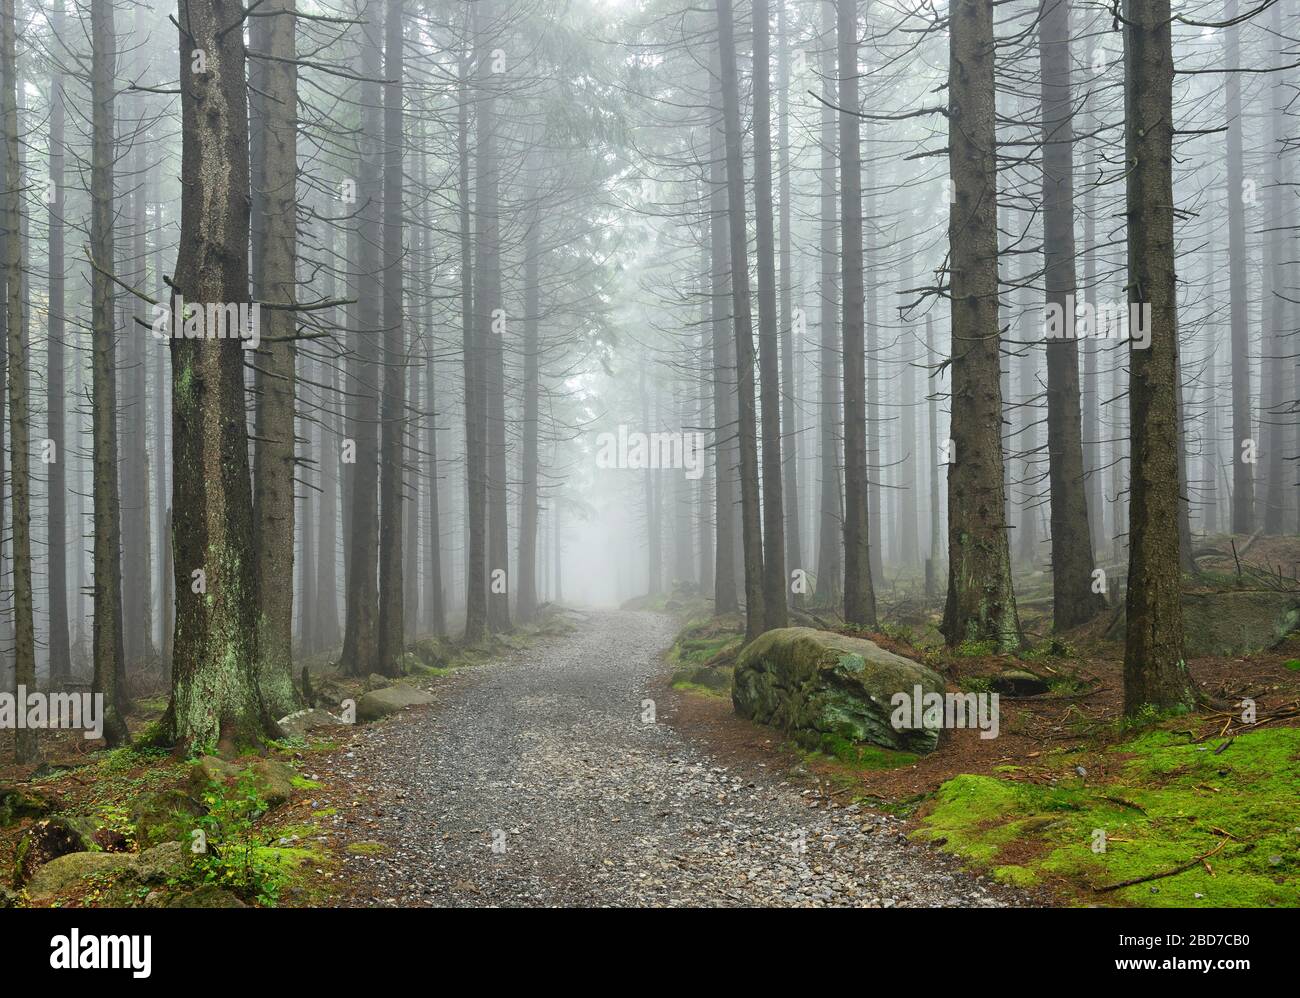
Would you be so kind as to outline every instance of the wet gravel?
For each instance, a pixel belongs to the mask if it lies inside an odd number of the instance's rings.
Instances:
[[[659,657],[674,635],[672,619],[651,613],[612,611],[586,614],[571,636],[550,639],[501,663],[464,670],[437,687],[438,705],[363,728],[329,764],[327,783],[352,797],[339,805],[334,830],[353,842],[380,842],[384,848],[345,856],[336,877],[353,888],[347,903],[392,906],[734,906],[993,907],[1021,903],[1015,892],[958,870],[947,858],[903,838],[901,820],[837,802],[761,768],[740,772],[717,765],[705,745],[690,742],[652,714],[652,683],[666,669]]]

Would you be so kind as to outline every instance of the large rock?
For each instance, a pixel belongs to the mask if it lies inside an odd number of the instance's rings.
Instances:
[[[1300,627],[1300,594],[1265,590],[1240,590],[1214,593],[1187,593],[1182,596],[1186,656],[1191,657],[1243,655],[1273,647],[1292,631]],[[1125,616],[1121,609],[1107,633],[1107,637],[1123,641],[1126,627]]]
[[[233,894],[214,885],[204,885],[194,890],[174,896],[161,905],[165,908],[245,908],[250,907]]]
[[[136,842],[143,848],[171,840],[183,840],[194,826],[194,819],[204,813],[204,807],[182,789],[176,788],[143,795],[133,802],[130,813],[130,818],[135,831]]]
[[[20,789],[16,787],[0,785],[0,827],[6,827],[24,818],[42,817],[57,808],[52,802],[36,791]]]
[[[37,821],[23,834],[15,849],[13,885],[19,886],[28,880],[37,869],[57,858],[71,853],[101,851],[111,842],[97,840],[97,826],[95,820],[89,817],[60,815]]]
[[[828,734],[914,752],[929,752],[938,744],[938,728],[895,730],[891,723],[891,697],[900,692],[912,697],[918,684],[923,693],[944,693],[943,679],[930,668],[882,649],[872,642],[810,628],[798,627],[770,630],[741,650],[734,671],[732,698],[737,714],[793,733],[817,736]]]
[[[287,737],[305,737],[308,732],[323,728],[346,725],[346,721],[325,710],[317,708],[311,708],[294,712],[279,720],[278,724]]]
[[[125,853],[93,852],[74,852],[57,858],[46,864],[34,873],[26,888],[28,896],[35,901],[49,900],[62,891],[73,885],[96,875],[113,873],[128,870],[134,865],[135,857]]]
[[[180,842],[173,841],[164,843],[139,853],[132,868],[132,874],[143,884],[164,884],[169,880],[179,878],[185,874],[189,864],[189,852],[187,847]]]
[[[362,696],[357,705],[357,721],[363,723],[370,722],[398,711],[409,706],[423,705],[435,702],[432,696],[413,687],[399,684],[371,691]]]
[[[255,784],[269,806],[274,807],[287,801],[292,794],[294,770],[287,765],[273,760],[257,759],[245,769],[214,756],[206,756],[197,761],[190,775],[190,786],[195,793],[202,795],[214,781],[229,787],[235,786],[243,773],[251,773]]]

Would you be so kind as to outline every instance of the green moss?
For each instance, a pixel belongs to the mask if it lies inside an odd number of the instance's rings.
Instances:
[[[1038,883],[1038,878],[1033,871],[1023,866],[1012,865],[996,866],[992,871],[993,878],[999,882],[1022,888],[1033,886]]]
[[[1215,744],[1197,745],[1167,731],[1152,731],[1106,751],[1106,769],[1117,774],[1104,784],[1092,784],[1066,775],[1054,786],[1012,782],[991,777],[962,775],[942,785],[917,837],[944,840],[944,848],[993,873],[1013,868],[998,862],[1002,848],[1014,842],[1033,846],[1038,858],[1021,860],[1011,884],[1047,877],[1063,882],[1088,903],[1113,903],[1160,907],[1298,906],[1300,899],[1300,807],[1295,791],[1300,766],[1300,729],[1274,729],[1239,735],[1221,755],[1214,754]],[[1181,873],[1110,891],[1101,888],[1171,870],[1214,851],[1208,860],[1213,873],[1200,863]],[[1103,833],[1105,850],[1095,852]]]
[[[1294,671],[1300,671],[1300,659],[1293,659],[1284,663],[1284,668]]]
[[[300,776],[293,776],[290,781],[292,786],[297,789],[318,789],[321,785],[318,781],[314,781]]]
[[[320,818],[333,817],[338,813],[336,808],[328,807],[317,811],[313,811],[311,816],[314,818]]]
[[[345,847],[348,853],[360,855],[377,855],[382,854],[388,851],[388,846],[380,842],[366,841],[350,843]]]

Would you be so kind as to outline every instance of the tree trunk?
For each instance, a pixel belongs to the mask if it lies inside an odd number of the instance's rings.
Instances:
[[[124,744],[129,737],[124,718],[128,707],[122,627],[120,552],[120,509],[118,496],[115,349],[116,330],[113,285],[109,276],[115,265],[113,233],[114,209],[114,108],[116,43],[111,0],[92,0],[92,159],[90,193],[91,201],[92,306],[92,443],[94,523],[93,553],[94,575],[93,635],[94,691],[103,695],[104,739],[110,747]]]
[[[49,683],[54,690],[65,686],[71,678],[71,653],[69,641],[67,574],[68,541],[66,523],[67,481],[65,471],[65,423],[66,419],[64,338],[65,334],[64,163],[65,121],[63,76],[56,59],[50,89],[50,167],[49,230],[49,320],[47,338],[47,435],[53,446],[53,459],[48,466],[47,495],[48,512],[47,547],[49,562]],[[50,29],[56,38],[63,38],[66,18],[64,0],[55,0]],[[80,540],[71,546],[74,552],[80,552]]]
[[[1233,485],[1232,496],[1232,533],[1250,534],[1255,524],[1253,465],[1246,442],[1253,439],[1251,394],[1249,307],[1247,275],[1249,260],[1245,223],[1245,182],[1243,164],[1243,118],[1241,92],[1239,27],[1235,24],[1224,29],[1226,47],[1225,61],[1229,71],[1225,78],[1227,137],[1227,186],[1229,253]],[[1239,14],[1239,0],[1225,0],[1223,21],[1234,22]]]
[[[1126,61],[1125,111],[1126,133],[1129,302],[1151,305],[1150,346],[1143,350],[1129,340],[1130,482],[1129,557],[1124,685],[1124,712],[1132,717],[1147,705],[1162,709],[1190,708],[1195,700],[1184,660],[1178,520],[1177,326],[1172,161],[1173,112],[1172,89],[1174,74],[1170,26],[1170,0],[1126,0],[1124,33]]]
[[[252,122],[259,138],[253,147],[261,159],[252,172],[262,186],[254,195],[261,221],[253,233],[260,241],[253,293],[263,301],[262,345],[254,356],[257,374],[256,434],[254,444],[253,545],[257,598],[258,682],[266,707],[276,719],[294,711],[300,703],[292,681],[293,592],[295,519],[294,500],[296,378],[294,337],[298,313],[273,306],[296,303],[297,155],[297,89],[295,0],[266,0],[266,16],[250,19],[253,51],[273,58],[257,59],[264,98],[253,103],[261,118]]]
[[[864,628],[876,625],[876,610],[871,570],[865,394],[865,319],[863,273],[863,228],[861,176],[860,123],[854,112],[858,110],[857,23],[857,0],[838,0],[837,9],[839,140],[842,251],[841,257],[845,491],[843,527],[844,535],[844,621]]]
[[[4,0],[0,8],[0,61],[3,65],[0,111],[3,115],[7,188],[4,199],[4,228],[8,236],[5,246],[7,370],[11,464],[15,682],[17,687],[36,692],[36,667],[31,554],[31,504],[28,351],[26,332],[24,260],[21,208],[23,185],[19,142],[20,138],[17,104],[17,76],[15,0]],[[36,728],[20,727],[15,731],[16,761],[22,764],[36,759],[38,752]]]
[[[765,629],[767,618],[764,605],[762,530],[759,505],[759,476],[754,399],[754,348],[748,267],[745,191],[736,57],[731,0],[716,0],[719,26],[719,46],[724,125],[733,318],[736,347],[736,362],[738,397],[737,428],[739,456],[746,627],[746,638],[752,640]]]
[[[518,547],[517,616],[522,623],[530,621],[535,617],[537,606],[537,586],[538,474],[539,343],[538,330],[540,307],[540,290],[539,283],[541,210],[534,213],[525,233],[524,252],[523,380],[524,384],[521,472],[522,490]]]
[[[1071,337],[1047,340],[1047,400],[1054,627],[1061,632],[1089,620],[1104,608],[1104,598],[1093,590],[1093,548],[1090,534],[1082,442],[1077,341]],[[1046,298],[1049,309],[1055,306],[1072,317],[1076,292],[1073,175],[1074,170],[1069,0],[1042,0],[1039,26],[1042,80],[1043,186],[1043,234]]]
[[[380,290],[373,276],[380,272],[381,214],[382,189],[380,156],[383,111],[380,92],[382,23],[381,0],[359,0],[358,18],[363,21],[360,72],[367,80],[359,86],[362,111],[360,142],[360,175],[357,179],[357,218],[356,251],[348,257],[354,264],[357,292],[352,419],[349,436],[353,442],[355,463],[344,466],[351,481],[347,571],[347,606],[342,665],[350,675],[363,676],[380,671],[379,600],[377,577],[379,538],[379,345],[381,337]]]
[[[753,0],[753,120],[755,172],[754,191],[756,224],[758,301],[759,305],[759,356],[762,462],[763,601],[765,630],[786,626],[789,594],[786,580],[781,423],[781,392],[779,322],[784,336],[789,336],[788,315],[778,316],[772,200],[772,171],[770,78],[769,9],[767,0]],[[783,284],[784,311],[788,314],[788,288]]]
[[[481,409],[483,353],[479,340],[480,334],[479,292],[474,279],[482,280],[473,257],[469,144],[470,71],[471,60],[467,55],[461,59],[457,142],[460,212],[459,216],[461,261],[460,274],[465,411],[466,523],[466,619],[464,641],[471,645],[481,642],[487,634],[486,543],[486,473]],[[486,100],[478,104],[479,113],[478,128],[480,144],[490,141],[490,121],[483,118],[491,110]],[[479,10],[476,4],[467,17],[473,21],[474,45],[481,47],[477,37]]]
[[[981,0],[953,0],[950,12],[949,161],[953,193],[949,224],[952,328],[952,407],[950,429],[953,448],[948,469],[948,515],[949,583],[942,630],[950,646],[969,640],[993,640],[1001,651],[1013,650],[1022,643],[1012,583],[1004,497],[998,301],[997,182],[995,135],[994,42],[991,5]]]
[[[403,246],[404,228],[402,210],[403,174],[403,0],[387,0],[384,76],[384,104],[382,325],[384,366],[381,423],[379,574],[378,672],[391,676],[401,674],[401,657],[405,648],[403,544],[404,483],[407,367],[403,307]]]
[[[171,339],[173,382],[174,545],[177,598],[171,699],[168,715],[176,742],[198,748],[220,742],[234,746],[257,741],[274,730],[258,686],[256,578],[254,571],[252,494],[249,481],[247,424],[244,413],[244,343],[240,339]],[[189,179],[183,196],[179,250],[173,278],[176,293],[193,304],[241,302],[248,294],[249,209],[247,92],[244,35],[227,29],[242,17],[242,7],[232,0],[190,0],[180,42],[180,76],[183,142],[182,175]],[[205,72],[195,72],[195,50],[206,53]]]
[[[832,0],[822,0],[822,58],[823,102],[820,113],[820,139],[819,196],[820,200],[819,287],[819,439],[820,474],[816,604],[823,608],[839,607],[842,596],[842,575],[843,505],[840,446],[841,414],[838,328],[835,304],[837,299],[838,211],[836,200],[836,178],[835,83],[836,49],[835,45],[836,9]]]
[[[727,199],[725,145],[725,122],[719,109],[710,133],[709,200],[711,271],[710,305],[712,342],[714,447],[715,453],[715,521],[716,543],[714,613],[719,616],[739,613],[735,550],[738,452],[736,437],[736,400],[734,350],[735,338],[729,335],[728,315],[731,298],[730,254],[726,210]],[[722,105],[720,60],[715,52],[713,63],[717,106]]]

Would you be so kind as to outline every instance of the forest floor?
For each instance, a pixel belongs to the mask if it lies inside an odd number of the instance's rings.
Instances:
[[[311,778],[321,786],[299,805],[305,821],[323,812],[326,847],[345,862],[329,902],[350,905],[809,906],[995,906],[1026,903],[1022,893],[961,872],[951,859],[906,839],[900,819],[847,802],[767,752],[723,757],[676,726],[686,697],[668,685],[661,653],[675,633],[673,617],[643,611],[592,611],[569,637],[553,638],[489,666],[461,671],[436,687],[438,704],[354,731],[345,747],[313,761]]]
[[[1025,599],[1021,613],[1029,643],[1019,654],[997,654],[975,643],[947,649],[936,631],[942,601],[926,599],[904,585],[878,594],[881,627],[864,634],[847,627],[831,610],[804,611],[790,621],[868,638],[893,652],[927,663],[946,679],[950,690],[988,692],[991,680],[1008,669],[1029,672],[1045,680],[1046,690],[1035,695],[1001,698],[1000,732],[988,740],[972,729],[945,731],[936,751],[920,756],[825,738],[821,744],[796,744],[785,735],[736,717],[730,698],[731,665],[743,642],[741,619],[713,618],[706,605],[679,598],[677,612],[689,619],[668,653],[674,687],[687,694],[675,723],[689,738],[709,743],[720,760],[773,754],[847,800],[900,817],[911,840],[930,843],[1002,883],[1026,887],[1063,905],[1178,906],[1300,906],[1300,648],[1300,631],[1272,647],[1244,654],[1193,657],[1187,667],[1207,703],[1191,714],[1123,719],[1123,644],[1112,631],[1116,610],[1064,635],[1051,634],[1050,601]],[[1190,594],[1293,584],[1300,539],[1264,538],[1255,544],[1221,537],[1207,547]],[[1256,723],[1243,724],[1240,706],[1248,699],[1255,704]]]

